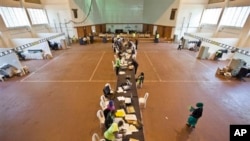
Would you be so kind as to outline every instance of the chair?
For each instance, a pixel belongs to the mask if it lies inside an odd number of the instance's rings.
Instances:
[[[139,100],[139,106],[142,108],[146,108],[146,104],[149,94],[147,91],[144,96],[145,97],[140,97]]]
[[[92,136],[92,141],[105,141],[105,139],[100,139],[99,135],[96,133],[95,132]]]
[[[100,102],[100,106],[102,110],[105,110],[107,107],[106,103],[104,103],[106,102],[101,100]]]
[[[100,101],[103,101],[105,104],[106,105],[110,104],[109,103],[109,99],[108,99],[103,95],[100,96]]]
[[[100,128],[104,128],[105,119],[104,115],[103,110],[98,110],[97,112],[97,116],[99,120],[100,124]]]
[[[101,95],[100,98],[101,101],[109,101],[109,99],[108,99],[103,95]]]

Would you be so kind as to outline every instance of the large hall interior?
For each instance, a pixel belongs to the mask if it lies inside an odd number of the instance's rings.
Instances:
[[[246,0],[9,0],[0,2],[0,141],[109,141],[234,141],[230,131],[250,124],[250,29],[250,1]],[[203,111],[199,117],[195,117],[193,112],[198,109]],[[119,127],[119,121],[123,122],[123,126]],[[113,103],[113,110],[109,107]]]

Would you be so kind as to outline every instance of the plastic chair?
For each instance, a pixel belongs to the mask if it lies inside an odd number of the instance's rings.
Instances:
[[[100,98],[101,101],[105,101],[105,102],[110,100],[108,99],[103,95],[101,95]]]
[[[93,133],[92,137],[92,141],[105,141],[105,139],[100,139],[99,135],[97,133]]]
[[[100,128],[103,128],[104,126],[105,121],[105,117],[103,111],[104,110],[98,110],[97,112],[97,116],[99,120],[100,124]]]
[[[105,110],[107,107],[106,103],[104,103],[106,102],[101,100],[100,102],[100,106],[102,110]]]
[[[139,100],[139,104],[141,108],[146,108],[146,104],[149,94],[147,91],[144,96],[145,97],[140,97]]]
[[[100,98],[100,100],[104,102],[106,106],[107,105],[109,104],[109,99],[108,99],[103,95],[101,95]]]

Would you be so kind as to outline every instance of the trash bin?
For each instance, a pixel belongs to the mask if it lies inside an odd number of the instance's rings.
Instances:
[[[175,34],[173,38],[173,40],[176,44],[178,41],[178,35]]]

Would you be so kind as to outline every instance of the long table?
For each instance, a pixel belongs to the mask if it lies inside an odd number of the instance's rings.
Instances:
[[[124,92],[118,93],[116,92],[114,100],[115,105],[117,108],[115,109],[123,108],[125,107],[121,107],[121,103],[122,102],[118,101],[117,97],[122,96],[131,98],[131,105],[134,107],[135,111],[134,115],[135,114],[137,118],[137,120],[142,121],[142,120],[139,103],[139,97],[138,97],[136,84],[134,70],[133,68],[132,70],[126,69],[121,70],[125,72],[125,74],[117,76],[117,84],[116,88],[120,87],[125,81],[126,83],[126,77],[129,76],[130,76],[130,79],[129,79],[132,84],[129,90],[127,90],[125,94]],[[131,137],[132,138],[136,139],[140,141],[144,141],[144,138],[143,127],[137,130],[140,130],[137,132],[132,132],[132,134],[130,135],[126,135],[124,138],[123,136],[123,141],[129,141]],[[126,109],[124,109],[126,113],[127,115]],[[126,121],[125,118],[124,121]]]

